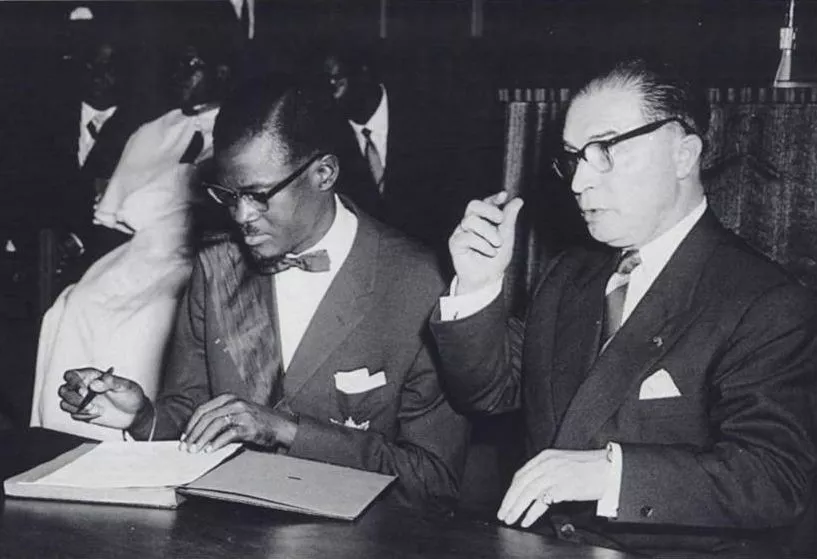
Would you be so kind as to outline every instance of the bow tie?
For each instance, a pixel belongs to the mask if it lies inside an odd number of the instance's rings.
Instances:
[[[291,268],[296,267],[308,272],[326,272],[330,270],[330,259],[327,250],[318,250],[297,256],[284,256],[265,266],[264,272],[268,274],[276,274]]]

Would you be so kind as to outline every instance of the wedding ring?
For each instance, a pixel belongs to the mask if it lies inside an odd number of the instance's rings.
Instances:
[[[228,426],[232,426],[233,422],[232,421],[231,413],[230,415],[229,413],[224,416],[223,416]]]
[[[553,499],[547,491],[545,491],[540,495],[538,500],[542,502],[544,504],[549,506],[550,505],[555,501]]]

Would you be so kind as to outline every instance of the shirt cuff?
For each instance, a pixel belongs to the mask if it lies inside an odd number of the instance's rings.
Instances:
[[[475,314],[486,307],[499,296],[502,291],[503,281],[501,277],[500,279],[476,291],[461,295],[454,295],[444,296],[440,298],[440,302],[441,322],[463,319]],[[449,293],[455,294],[458,283],[458,279],[455,275],[450,287]]]
[[[620,444],[609,442],[607,446],[607,457],[612,466],[606,489],[602,497],[598,502],[596,511],[597,515],[612,518],[617,517],[620,498],[620,492],[622,476],[622,452]]]

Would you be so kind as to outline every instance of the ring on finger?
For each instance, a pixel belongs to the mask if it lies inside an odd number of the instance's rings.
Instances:
[[[229,413],[224,416],[223,416],[227,426],[232,426],[233,422],[231,414],[230,415]]]
[[[545,491],[539,496],[538,500],[544,504],[547,505],[551,505],[554,501],[553,497],[546,491]]]

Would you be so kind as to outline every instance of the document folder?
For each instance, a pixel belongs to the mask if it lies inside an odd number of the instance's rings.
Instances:
[[[374,499],[396,478],[391,476],[277,454],[247,450],[194,481],[178,489],[180,493],[230,501],[311,515],[350,520],[357,518]]]

